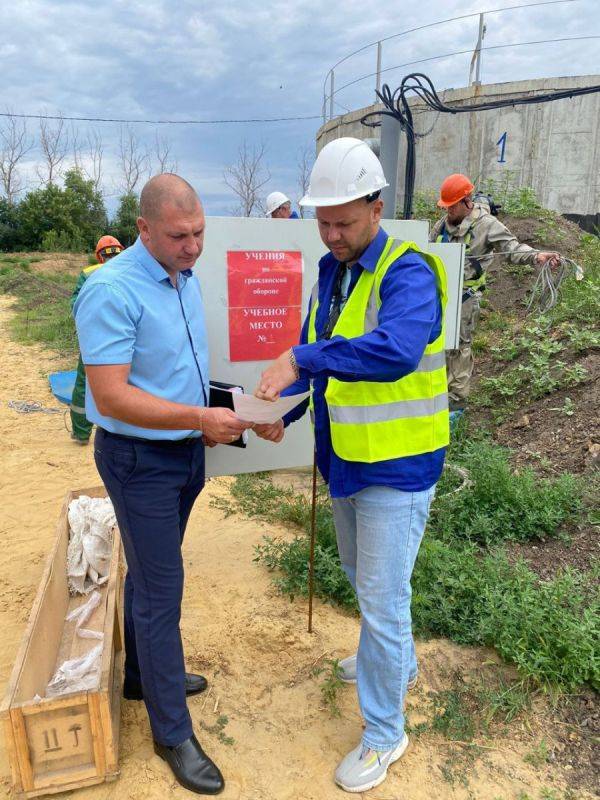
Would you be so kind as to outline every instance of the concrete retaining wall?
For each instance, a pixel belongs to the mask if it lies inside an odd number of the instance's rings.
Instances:
[[[517,185],[533,187],[543,205],[562,213],[594,214],[600,211],[600,93],[535,105],[456,115],[430,111],[415,99],[411,103],[417,132],[432,131],[428,136],[417,140],[416,189],[437,189],[444,177],[453,172],[465,172],[477,183],[487,178],[500,179],[509,169]],[[599,75],[494,84],[447,90],[441,96],[446,103],[459,105],[481,99],[498,99],[504,96],[529,96],[552,91],[600,84]],[[353,136],[362,139],[379,136],[379,130],[366,127],[359,122],[367,112],[380,109],[381,105],[373,105],[328,121],[317,133],[317,151],[329,141],[340,136]],[[403,201],[405,142],[402,136],[397,204]]]

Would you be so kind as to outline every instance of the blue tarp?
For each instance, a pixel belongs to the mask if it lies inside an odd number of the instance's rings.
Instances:
[[[76,370],[69,371],[65,371],[53,373],[49,375],[49,381],[51,390],[54,395],[59,401],[68,405],[70,405],[76,377]]]

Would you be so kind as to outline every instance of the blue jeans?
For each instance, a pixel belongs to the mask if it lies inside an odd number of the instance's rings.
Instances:
[[[357,660],[357,686],[360,708],[366,724],[363,739],[364,746],[381,751],[395,748],[402,740],[404,729],[403,703],[409,677],[416,675],[417,665],[411,626],[411,575],[425,528],[435,488],[419,492],[408,492],[381,486],[371,486],[345,498],[332,498],[332,504],[340,559],[344,570],[357,595],[361,613],[361,629]]]

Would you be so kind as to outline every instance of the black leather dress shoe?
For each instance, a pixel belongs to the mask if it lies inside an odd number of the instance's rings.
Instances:
[[[198,694],[206,690],[208,684],[205,677],[191,673],[186,673],[185,678],[185,684],[186,696],[190,696]],[[141,687],[136,686],[132,687],[125,684],[123,688],[123,698],[130,700],[143,700],[143,693]]]
[[[219,769],[203,751],[196,737],[194,735],[177,746],[166,746],[154,741],[154,751],[169,764],[178,782],[185,788],[199,794],[216,795],[224,789],[224,779]]]

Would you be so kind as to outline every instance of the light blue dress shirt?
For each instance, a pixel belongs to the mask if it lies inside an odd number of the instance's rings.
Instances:
[[[81,290],[73,309],[83,362],[87,365],[131,364],[128,383],[155,396],[186,405],[208,406],[209,386],[209,356],[204,313],[200,286],[198,280],[191,270],[179,272],[177,289],[173,286],[165,270],[139,240],[90,276]],[[97,408],[88,383],[86,389],[86,416],[92,422],[113,433],[153,440],[174,440],[201,435],[196,430],[159,430],[143,428],[101,415]]]

